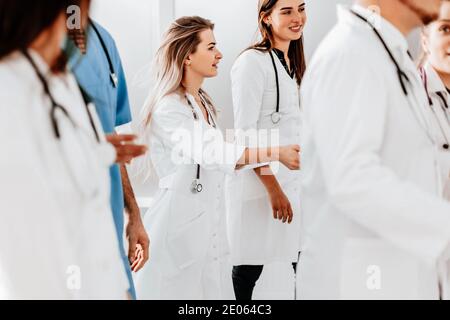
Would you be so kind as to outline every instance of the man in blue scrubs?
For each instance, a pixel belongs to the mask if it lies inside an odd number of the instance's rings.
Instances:
[[[129,136],[115,135],[115,128],[132,121],[126,81],[119,54],[114,41],[108,32],[97,23],[91,21],[86,31],[74,30],[69,33],[79,50],[78,54],[70,55],[69,66],[75,75],[80,86],[94,103],[104,130],[108,136],[108,140],[117,147],[125,146],[125,163],[135,157],[126,151],[127,146],[134,147]],[[124,164],[115,165],[110,169],[111,183],[111,205],[121,252],[130,284],[130,294],[132,298],[136,298],[131,271],[137,272],[148,261],[149,240],[142,222],[139,209],[128,177],[127,170]],[[128,257],[125,251],[123,240],[124,222],[124,208],[127,215],[126,235],[129,243]]]

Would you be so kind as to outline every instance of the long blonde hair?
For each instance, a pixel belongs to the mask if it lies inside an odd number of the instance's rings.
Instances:
[[[143,125],[147,128],[150,124],[152,111],[161,99],[180,90],[184,74],[184,64],[189,55],[194,54],[201,41],[200,37],[200,33],[205,30],[214,30],[214,24],[209,20],[196,16],[190,17],[183,17],[176,20],[169,28],[165,35],[162,43],[156,54],[153,64],[153,75],[154,85],[150,92],[143,110]],[[200,91],[206,96],[206,92]]]
[[[156,54],[152,68],[152,79],[153,85],[151,89],[141,113],[140,136],[144,143],[148,144],[150,137],[150,129],[153,109],[163,98],[177,92],[181,93],[183,89],[182,82],[184,75],[184,68],[185,62],[188,57],[196,52],[197,48],[201,41],[200,37],[200,33],[206,30],[214,30],[214,24],[209,20],[196,16],[186,16],[178,19],[172,23],[165,35],[162,43]],[[149,153],[140,160],[138,175],[144,174],[146,176],[145,180],[149,177],[151,169],[151,163]],[[199,94],[202,96],[215,114],[216,110],[209,95],[201,88]]]

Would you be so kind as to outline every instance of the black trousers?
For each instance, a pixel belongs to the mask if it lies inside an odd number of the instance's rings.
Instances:
[[[232,276],[233,284],[235,295],[237,301],[248,301],[252,300],[253,291],[255,286],[261,275],[264,267],[263,265],[242,265],[238,266],[234,266],[232,272]],[[296,274],[297,268],[297,263],[292,263],[293,269]]]

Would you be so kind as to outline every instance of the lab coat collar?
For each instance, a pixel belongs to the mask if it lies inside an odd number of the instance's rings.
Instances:
[[[193,96],[189,93],[186,92],[186,97],[191,101],[189,102],[193,103],[193,106],[197,108],[197,112],[201,112],[198,114],[200,115],[202,120],[212,127],[215,127],[210,123],[209,123],[205,120],[204,119],[202,109],[198,104],[194,96]],[[211,117],[216,126],[215,129],[218,129],[217,124],[218,124],[217,120],[215,116],[209,107],[207,107],[206,106],[209,117]]]
[[[37,67],[40,73],[47,79],[49,79],[51,77],[52,73],[50,67],[41,56],[41,55],[32,49],[28,49],[28,52],[30,56],[33,60]]]
[[[427,85],[428,93],[431,94],[435,94],[440,92],[446,97],[448,96],[448,92],[443,82],[438,74],[435,70],[431,65],[431,64],[427,62],[424,66],[424,68],[427,78]]]
[[[352,10],[369,20],[375,27],[389,47],[394,52],[398,51],[402,53],[402,59],[407,57],[409,46],[406,37],[391,23],[379,15],[370,10],[359,5],[354,5],[351,7],[343,5],[338,5],[338,17],[340,22],[346,23],[355,26],[361,26],[366,24],[355,16],[349,11]]]

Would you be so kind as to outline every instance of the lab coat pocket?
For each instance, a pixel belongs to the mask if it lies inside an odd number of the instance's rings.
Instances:
[[[341,299],[373,300],[388,299],[418,299],[420,291],[419,284],[420,273],[419,272],[419,264],[416,259],[404,251],[399,249],[380,239],[356,238],[348,238],[344,244],[340,269],[341,275],[340,279],[341,283]]]
[[[167,237],[167,246],[171,257],[176,266],[180,271],[190,266],[200,259],[206,251],[208,231],[208,223],[205,209],[202,204],[191,196],[178,194],[171,199],[170,225]]]

